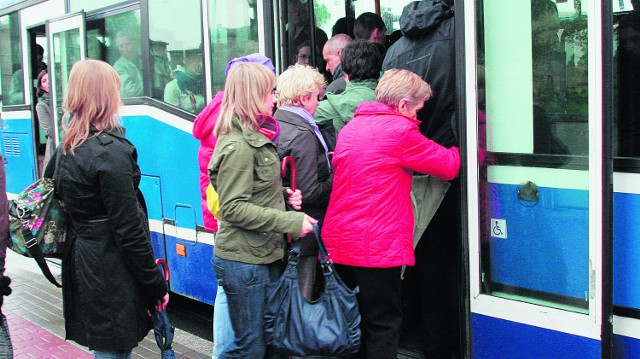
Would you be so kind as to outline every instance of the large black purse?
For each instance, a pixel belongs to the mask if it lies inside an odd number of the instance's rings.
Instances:
[[[298,279],[298,254],[296,248],[291,251],[287,266],[282,276],[269,295],[265,311],[265,333],[266,343],[279,353],[297,356],[339,356],[356,353],[359,349],[361,332],[359,327],[361,319],[356,298],[357,289],[351,290],[344,284],[335,271],[331,262],[328,258],[328,253],[321,239],[317,226],[314,226],[314,231],[320,250],[320,263],[324,279],[324,290],[317,299],[309,300],[303,296]]]

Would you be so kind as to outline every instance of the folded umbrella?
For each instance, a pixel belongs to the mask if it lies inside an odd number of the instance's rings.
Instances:
[[[165,310],[161,312],[155,310],[152,316],[154,329],[154,334],[157,344],[161,351],[161,359],[176,359],[174,351],[172,348],[175,327],[171,325],[168,316],[167,311]],[[161,258],[156,260],[156,265],[162,265],[164,272],[165,281],[169,282],[170,278],[169,270],[165,260]]]

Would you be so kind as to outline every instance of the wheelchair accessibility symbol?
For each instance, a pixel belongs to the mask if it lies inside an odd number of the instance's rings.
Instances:
[[[507,231],[506,220],[504,219],[497,219],[491,218],[490,226],[492,227],[490,229],[491,237],[498,238],[506,239],[507,237]]]

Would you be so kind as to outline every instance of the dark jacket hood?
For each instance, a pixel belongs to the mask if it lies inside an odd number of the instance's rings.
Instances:
[[[409,37],[422,37],[430,32],[438,26],[443,21],[452,17],[454,13],[450,6],[446,4],[444,0],[425,0],[421,1],[413,1],[404,7],[400,20],[400,27],[403,35]]]

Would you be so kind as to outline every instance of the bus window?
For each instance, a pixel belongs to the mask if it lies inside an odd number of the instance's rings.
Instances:
[[[149,5],[149,39],[151,79],[151,93],[152,97],[193,113],[198,113],[205,106],[202,42],[202,21],[193,21],[189,19],[201,19],[201,5],[199,0],[187,0],[179,2],[172,2],[156,0],[150,0]]]
[[[212,87],[213,93],[222,90],[224,86],[226,66],[231,59],[249,54],[258,52],[259,48],[258,41],[257,4],[255,0],[238,1],[234,0],[209,0],[209,29],[211,41],[210,53],[211,59]]]
[[[87,23],[87,53],[90,58],[100,57],[113,66],[120,76],[121,84],[120,94],[122,98],[138,97],[144,94],[142,71],[140,29],[140,10],[132,10]]]
[[[286,0],[287,8],[286,40],[285,65],[291,65],[296,63],[309,64],[317,68],[329,79],[331,75],[326,71],[326,65],[322,56],[322,49],[328,38],[327,33],[319,27],[318,19],[318,15],[321,15],[324,23],[327,16],[327,7],[320,3],[313,3],[312,1],[290,0]],[[312,17],[310,9],[313,6],[314,17]]]
[[[640,3],[628,0],[622,3],[614,0],[614,36],[615,66],[616,72],[614,76],[615,85],[614,118],[616,129],[614,133],[614,155],[621,157],[640,157],[640,104],[639,100],[640,94]]]
[[[330,37],[331,37],[338,33],[346,33],[352,36],[353,30],[353,20],[349,23],[345,23],[343,27],[340,26],[345,20],[346,15],[345,0],[340,0],[336,1],[332,0],[318,0],[314,2],[314,13],[317,27]]]
[[[0,43],[5,45],[0,48],[2,61],[0,63],[0,71],[2,78],[0,82],[2,84],[3,102],[4,105],[19,105],[25,103],[24,88],[24,76],[22,62],[22,46],[20,40],[20,31],[18,13],[14,13],[0,18]]]
[[[388,48],[398,39],[402,36],[400,29],[399,19],[405,6],[407,5],[407,1],[380,0],[381,16],[384,22],[387,29],[386,33],[387,37],[385,46]]]
[[[99,9],[120,3],[125,2],[121,0],[69,0],[69,8],[70,12],[77,12],[83,10],[87,12],[94,10]]]
[[[376,12],[376,8],[375,4],[376,0],[357,0],[359,1],[354,1],[355,9],[355,15],[356,19],[360,14],[367,12],[377,13]]]

